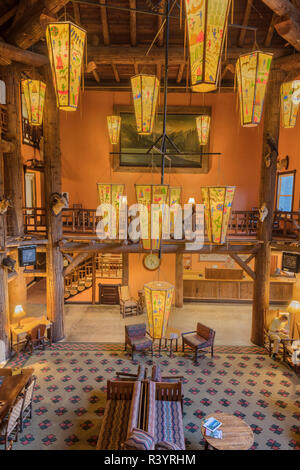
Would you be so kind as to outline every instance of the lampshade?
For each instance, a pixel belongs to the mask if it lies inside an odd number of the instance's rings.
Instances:
[[[99,183],[97,183],[98,194],[99,200],[99,204],[110,204],[115,209],[116,215],[116,235],[118,234],[119,226],[119,207],[123,197],[124,197],[125,185],[123,184]],[[104,216],[107,216],[109,213],[105,212]],[[105,228],[108,230],[108,227]],[[111,221],[112,223],[112,218]]]
[[[195,204],[195,198],[194,197],[190,197],[188,200],[188,204]]]
[[[86,31],[71,22],[65,21],[66,22],[48,23],[46,30],[46,38],[49,57],[57,100],[57,106],[61,109],[67,111],[73,111],[77,109],[81,79],[82,62],[86,37]]]
[[[168,322],[170,314],[173,294],[174,292],[174,286],[168,282],[154,281],[144,285],[145,298],[149,331],[150,336],[154,339],[160,339],[166,335]]]
[[[283,128],[295,128],[298,113],[299,103],[294,103],[292,99],[293,93],[300,88],[300,81],[298,80],[282,83],[280,91],[281,99],[281,120]]]
[[[39,126],[42,124],[46,85],[43,81],[27,79],[21,81],[22,90],[23,92],[26,106],[29,124],[32,126]]]
[[[207,229],[207,235],[210,242],[214,244],[224,244],[226,240],[226,236],[231,212],[232,204],[235,192],[235,186],[219,186],[217,187],[205,187],[201,188],[202,192],[202,197],[204,205],[206,227]]]
[[[144,249],[148,249],[159,250],[160,246],[162,230],[162,206],[168,202],[168,195],[169,185],[150,185],[135,185],[137,202],[146,207],[148,213],[140,212],[140,226],[146,227],[146,231],[148,235],[147,238],[142,238],[142,245]],[[152,232],[152,222],[158,218],[159,219],[158,236],[157,238],[151,238]],[[155,211],[159,211],[158,217],[156,217]],[[151,207],[152,203],[157,206]]]
[[[289,313],[296,314],[296,313],[300,313],[300,302],[298,301],[292,300],[287,309]]]
[[[137,133],[141,135],[148,135],[152,134],[155,115],[160,83],[157,77],[153,75],[137,75],[131,78],[131,82],[134,105],[137,129]]]
[[[174,224],[175,218],[178,213],[179,209],[180,210],[178,206],[181,204],[181,187],[171,187],[170,185],[169,190],[169,197],[170,217],[170,233],[174,235]],[[173,205],[173,210],[172,208]]]
[[[200,146],[205,145],[209,142],[208,141],[210,128],[210,123],[211,119],[210,116],[206,115],[201,115],[196,118],[196,123],[199,141]]]
[[[236,70],[240,107],[241,125],[251,127],[256,126],[260,123],[262,115],[264,99],[272,60],[272,54],[259,51],[254,51],[254,52],[240,56],[236,64]]]
[[[16,305],[15,307],[13,316],[18,319],[18,323],[17,328],[21,328],[20,319],[24,317],[26,314],[22,306],[23,305]]]
[[[208,92],[216,89],[225,34],[231,0],[185,0],[186,15],[188,31],[191,72],[191,86],[193,91],[200,92]]]
[[[111,144],[115,145],[119,143],[119,139],[121,126],[121,117],[116,115],[111,115],[113,116],[107,116],[107,122],[109,135]]]

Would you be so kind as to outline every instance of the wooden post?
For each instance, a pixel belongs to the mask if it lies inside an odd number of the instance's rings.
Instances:
[[[10,318],[11,322],[16,321],[13,317],[14,312],[16,305],[22,305],[26,313],[27,299],[27,291],[26,280],[24,274],[24,268],[19,266],[18,257],[18,252],[19,251],[15,250],[11,252],[8,255],[16,261],[15,269],[18,274],[14,279],[9,282],[8,286],[9,304],[9,308]]]
[[[51,75],[49,67],[45,69],[47,90],[46,91],[44,111],[44,150],[45,172],[45,197],[47,228],[48,237],[47,254],[47,313],[48,317],[53,323],[53,340],[58,341],[64,338],[64,288],[63,265],[63,257],[59,249],[58,243],[62,238],[63,233],[62,228],[62,218],[61,214],[55,216],[51,209],[51,195],[55,192],[61,193],[61,164],[60,141],[59,116],[59,111],[56,104],[56,98]]]
[[[12,207],[8,209],[9,221],[10,235],[17,237],[24,235],[23,210],[23,164],[21,152],[21,126],[20,91],[20,74],[15,66],[13,65],[8,67],[5,76],[7,102],[8,120],[8,125],[7,140],[13,143],[13,152],[9,153],[5,153],[4,159],[5,175],[5,190],[6,196],[9,196],[12,202]]]
[[[122,285],[128,286],[129,284],[129,257],[128,253],[123,253],[122,256]]]
[[[92,258],[92,302],[93,306],[95,304],[96,294],[96,281],[97,283],[96,274],[96,255],[94,254]]]
[[[0,253],[0,341],[3,341],[5,352],[5,359],[9,357],[9,317],[8,294],[8,290],[7,273],[6,269],[2,267],[2,263],[3,259],[6,255],[4,253]],[[6,221],[6,215],[0,215],[0,248],[2,251],[5,247]],[[3,154],[0,146],[0,200],[4,194],[4,167]],[[0,141],[1,139],[1,126],[0,128]],[[0,356],[1,354],[1,345],[0,347]],[[0,360],[4,359],[3,356]]]
[[[175,283],[175,307],[180,308],[184,307],[183,306],[183,253],[179,252],[177,253],[176,254],[176,269],[175,274],[176,278]]]
[[[271,246],[274,209],[276,185],[277,153],[268,143],[268,136],[271,137],[276,147],[278,148],[279,133],[280,125],[280,86],[284,78],[284,72],[277,70],[272,70],[270,74],[265,101],[263,140],[259,202],[259,208],[265,204],[268,210],[268,214],[263,223],[259,221],[258,232],[258,239],[264,242],[257,254],[255,264],[255,271],[256,277],[254,283],[251,342],[258,345],[263,345],[263,337],[264,321],[266,313],[269,308],[270,265],[271,259]],[[266,164],[265,158],[269,153],[271,161],[269,168]]]

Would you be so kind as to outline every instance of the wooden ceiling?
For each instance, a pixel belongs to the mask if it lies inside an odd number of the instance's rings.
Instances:
[[[164,72],[164,40],[163,29],[157,38],[150,53],[146,56],[147,49],[154,39],[163,21],[163,16],[155,16],[150,4],[159,0],[76,0],[72,1],[62,0],[1,0],[0,5],[0,36],[8,43],[41,54],[47,54],[45,45],[44,32],[45,24],[52,19],[68,19],[72,20],[87,30],[87,47],[88,65],[86,69],[85,86],[109,89],[129,89],[129,78],[137,72],[156,73],[160,78]],[[234,0],[233,16],[229,19],[235,26],[229,26],[227,46],[223,54],[222,76],[222,86],[233,86],[234,63],[239,54],[253,49],[256,42],[260,49],[266,49],[274,53],[275,58],[293,54],[294,48],[277,33],[273,23],[279,17],[261,0]],[[181,12],[179,6],[185,2],[177,0],[171,13],[170,28],[170,50],[169,83],[172,88],[185,90],[188,86],[189,70],[187,63],[188,53],[184,51],[185,42],[185,20],[180,21]],[[298,9],[298,0],[290,2]],[[136,10],[145,10],[148,14],[133,11]],[[244,29],[240,26],[252,27],[256,29]],[[174,0],[169,1],[173,6]],[[164,7],[159,10],[163,13]]]

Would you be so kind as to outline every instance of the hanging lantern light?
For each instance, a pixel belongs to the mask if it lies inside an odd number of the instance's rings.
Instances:
[[[285,128],[295,128],[298,113],[299,103],[293,101],[292,97],[295,91],[300,88],[300,80],[295,80],[289,82],[283,83],[280,90],[281,100],[281,116],[282,126]]]
[[[110,223],[110,227],[105,228],[106,231],[111,230],[111,233],[114,233],[114,229],[113,225],[115,221],[115,228],[116,238],[118,238],[119,228],[120,205],[123,201],[125,189],[125,185],[123,184],[99,183],[97,183],[98,195],[99,200],[99,204],[106,204],[115,209],[115,220],[112,212],[107,211],[106,210],[102,217],[109,217]]]
[[[196,118],[196,123],[199,141],[199,144],[202,146],[207,145],[209,136],[210,126],[211,117],[207,115],[201,115]]]
[[[135,185],[137,202],[145,208],[145,211],[140,211],[140,222],[142,235],[145,233],[148,236],[142,236],[142,246],[145,249],[159,250],[161,241],[162,229],[162,222],[164,205],[168,203],[168,197],[169,185],[150,185]],[[158,228],[157,232],[158,236],[156,238],[152,238],[152,234],[154,233],[154,227],[152,227],[152,222],[157,221],[158,219]]]
[[[43,110],[44,106],[46,85],[43,81],[27,79],[21,81],[22,90],[24,95],[25,102],[27,111],[29,124],[32,126],[38,126],[42,125],[43,114]]]
[[[263,109],[264,100],[273,54],[256,51],[251,53],[240,56],[237,61],[236,68],[240,106],[241,125],[249,127],[257,126],[260,123]]]
[[[109,135],[111,144],[114,145],[118,144],[119,142],[120,131],[121,125],[121,117],[116,115],[111,115],[113,116],[107,116],[107,122]]]
[[[148,135],[152,134],[155,115],[160,83],[157,77],[153,75],[137,75],[131,78],[131,82],[137,129],[137,133],[141,135]]]
[[[208,92],[216,89],[225,34],[231,0],[216,0],[212,1],[208,0],[185,0],[186,13],[188,30],[191,71],[191,86],[193,91],[198,92]]]
[[[226,240],[226,236],[231,213],[232,204],[235,192],[235,186],[220,186],[216,187],[202,187],[202,198],[204,205],[207,234],[210,243],[217,244],[224,244]]]
[[[50,62],[56,94],[58,108],[67,111],[73,111],[77,109],[81,79],[82,64],[84,48],[86,39],[86,31],[71,22],[65,21],[66,22],[48,23],[46,31],[46,38]]]
[[[149,330],[150,336],[154,339],[161,339],[166,335],[168,322],[171,310],[171,307],[174,290],[174,286],[168,282],[154,281],[144,285],[145,298]]]

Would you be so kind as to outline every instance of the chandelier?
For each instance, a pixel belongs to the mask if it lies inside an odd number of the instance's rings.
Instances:
[[[42,125],[43,114],[43,110],[44,106],[46,85],[43,81],[27,79],[21,81],[21,85],[24,96],[28,117],[29,124],[32,126],[38,126]]]
[[[294,92],[300,88],[300,81],[298,80],[282,83],[280,90],[281,104],[281,116],[282,126],[285,128],[295,128],[298,113],[299,103],[293,101],[293,96]]]
[[[196,123],[199,141],[200,146],[207,145],[209,136],[210,126],[211,117],[207,115],[201,115],[196,118]]]
[[[156,76],[152,75],[139,74],[131,78],[131,82],[137,129],[137,133],[141,135],[150,135],[152,134],[155,115],[160,83]]]
[[[111,144],[114,145],[118,144],[119,142],[120,131],[121,125],[121,117],[117,115],[113,115],[111,116],[107,116],[107,123],[110,140]]]

